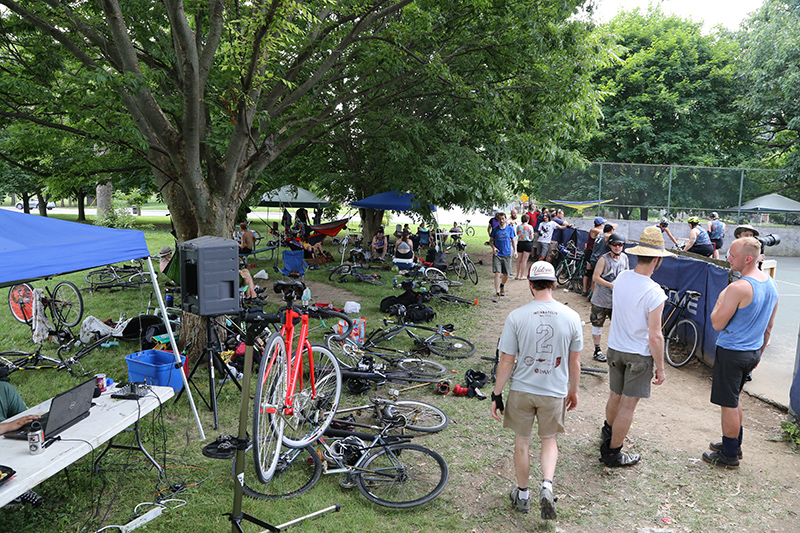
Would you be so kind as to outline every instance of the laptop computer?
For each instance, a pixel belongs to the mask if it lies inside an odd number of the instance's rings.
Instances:
[[[57,435],[90,415],[89,410],[91,406],[96,383],[95,377],[84,382],[56,396],[52,399],[49,412],[39,420],[44,430],[44,438],[48,439]],[[30,422],[15,431],[3,434],[5,438],[21,440],[27,440],[27,436],[30,426]]]

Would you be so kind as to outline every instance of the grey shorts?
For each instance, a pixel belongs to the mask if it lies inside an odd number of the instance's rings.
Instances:
[[[510,275],[512,272],[512,260],[511,256],[502,256],[494,255],[492,263],[494,273],[501,273]]]
[[[610,390],[615,394],[638,398],[650,398],[651,382],[653,378],[654,361],[652,357],[625,352],[621,352],[609,347],[607,351],[607,361],[609,369],[609,382]]]
[[[735,408],[739,406],[739,397],[745,383],[747,375],[760,363],[760,350],[744,351],[730,350],[717,346],[712,373],[711,403],[724,407]]]
[[[537,256],[542,256],[546,257],[548,253],[550,243],[548,242],[541,242],[537,241],[536,244],[536,250]]]
[[[503,426],[513,430],[517,436],[524,438],[530,438],[532,434],[532,427],[535,419],[538,423],[538,436],[543,438],[551,437],[564,432],[564,419],[566,398],[559,398],[516,391],[510,391],[505,406]]]

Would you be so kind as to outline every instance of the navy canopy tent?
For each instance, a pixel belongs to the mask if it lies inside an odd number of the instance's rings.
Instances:
[[[432,205],[428,206],[422,204],[417,200],[413,194],[396,191],[388,191],[390,192],[379,193],[364,199],[351,203],[352,207],[380,210],[405,211],[412,210],[429,209],[436,212],[436,207]]]
[[[25,281],[48,277],[149,256],[144,234],[140,231],[115,229],[88,225],[0,209],[0,256],[0,287]]]

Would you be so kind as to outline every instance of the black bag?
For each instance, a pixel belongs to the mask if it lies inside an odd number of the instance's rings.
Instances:
[[[380,307],[381,312],[388,313],[391,307],[397,304],[401,304],[407,308],[412,305],[420,303],[423,301],[423,295],[412,290],[406,290],[398,296],[389,296],[381,300]]]
[[[414,304],[407,307],[406,316],[405,320],[408,322],[418,323],[423,322],[427,322],[431,320],[436,316],[436,312],[430,307],[423,304]]]

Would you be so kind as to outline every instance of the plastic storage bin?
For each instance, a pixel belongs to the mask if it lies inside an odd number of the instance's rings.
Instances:
[[[130,354],[125,357],[128,368],[128,376],[129,382],[139,382],[159,386],[171,386],[175,392],[181,391],[183,384],[181,374],[181,368],[175,368],[175,361],[173,353],[157,350],[147,350]],[[181,355],[182,365],[186,364],[186,357]]]

